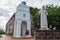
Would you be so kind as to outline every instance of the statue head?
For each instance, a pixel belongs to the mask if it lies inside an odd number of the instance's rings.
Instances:
[[[24,1],[21,2],[23,3],[21,4],[26,5],[26,2]]]
[[[42,9],[43,10],[45,10],[45,6],[43,4]]]

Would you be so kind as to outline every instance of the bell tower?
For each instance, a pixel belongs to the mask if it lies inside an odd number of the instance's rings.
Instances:
[[[31,37],[31,26],[30,13],[30,8],[29,10],[30,7],[26,5],[26,2],[24,1],[22,1],[22,3],[18,5],[17,9],[16,10],[15,18],[14,29],[14,36],[17,37],[21,37],[24,36],[22,37],[26,36]]]

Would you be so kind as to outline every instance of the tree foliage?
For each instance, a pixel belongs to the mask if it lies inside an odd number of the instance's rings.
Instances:
[[[46,5],[46,9],[49,14],[48,15],[48,24],[52,26],[50,27],[49,28],[53,29],[54,27],[58,30],[60,30],[60,7],[56,6],[53,6],[53,4],[51,5]]]
[[[0,34],[4,34],[6,33],[2,30],[4,29],[0,29]]]
[[[36,29],[40,28],[40,16],[38,14],[39,9],[38,8],[34,8],[30,7],[30,13],[31,13],[33,17],[32,16],[34,23],[35,30]]]

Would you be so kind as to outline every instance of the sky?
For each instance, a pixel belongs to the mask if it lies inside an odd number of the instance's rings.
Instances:
[[[1,27],[4,31],[6,27],[6,24],[13,14],[15,11],[16,13],[16,9],[19,4],[23,1],[27,2],[27,4],[28,6],[40,8],[44,5],[46,5],[51,4],[60,6],[60,0],[0,0],[0,29]]]

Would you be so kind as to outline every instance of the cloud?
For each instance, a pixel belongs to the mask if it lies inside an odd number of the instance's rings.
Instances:
[[[60,0],[0,0],[0,28],[1,26],[4,30],[5,28],[5,26],[8,21],[13,14],[16,10],[17,6],[23,1],[26,1],[28,6],[41,8],[43,4],[44,5],[52,4],[60,6]]]
[[[0,9],[0,28],[3,28],[5,31],[5,26],[7,22],[11,15],[9,15],[9,11],[5,10],[1,8]]]
[[[9,11],[5,10],[1,8],[0,9],[0,16],[4,16],[5,17],[9,16]]]
[[[5,31],[5,26],[9,18],[3,17],[5,16],[0,16],[0,28],[3,28]]]

